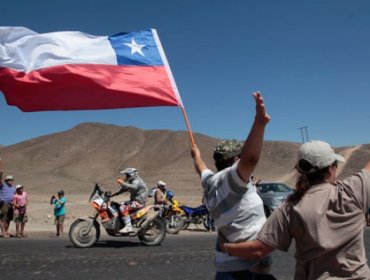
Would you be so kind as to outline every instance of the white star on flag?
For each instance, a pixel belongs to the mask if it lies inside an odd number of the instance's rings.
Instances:
[[[136,43],[136,42],[132,37],[132,42],[130,43],[124,43],[124,45],[126,45],[131,48],[131,54],[139,53],[140,55],[145,56],[142,51],[142,48],[146,46],[145,45],[141,45]]]

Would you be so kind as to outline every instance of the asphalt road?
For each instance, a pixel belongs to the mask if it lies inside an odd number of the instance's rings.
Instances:
[[[214,275],[213,258],[213,251],[216,235],[212,233],[200,232],[191,232],[182,234],[167,236],[162,245],[154,247],[141,246],[137,238],[115,238],[103,236],[102,240],[95,247],[87,249],[80,249],[73,247],[68,238],[60,238],[50,237],[47,233],[39,234],[32,233],[26,238],[18,238],[0,239],[0,279],[141,279],[169,279],[173,280],[182,279],[213,279]],[[294,263],[293,250],[287,253],[274,251],[274,261],[272,273],[280,280],[292,279],[294,270]],[[368,227],[365,232],[365,239],[368,255],[370,252],[370,231]]]

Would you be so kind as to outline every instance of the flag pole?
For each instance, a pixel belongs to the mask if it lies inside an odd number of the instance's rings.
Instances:
[[[185,121],[188,131],[189,137],[193,148],[195,145],[195,143],[194,139],[190,125],[187,115],[186,111],[184,107],[185,106],[181,106],[182,111]]]
[[[185,120],[189,135],[192,146],[193,147],[195,146],[195,142],[194,139],[188,118],[179,93],[171,70],[167,59],[165,54],[160,40],[157,32],[156,29],[151,29],[154,39],[157,44],[158,50],[162,59],[164,63],[165,68],[168,75],[175,94],[178,102],[178,106],[181,107],[183,115]]]

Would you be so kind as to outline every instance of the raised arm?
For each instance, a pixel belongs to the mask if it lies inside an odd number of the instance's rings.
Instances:
[[[263,143],[264,135],[265,128],[271,117],[267,114],[263,98],[260,92],[254,92],[253,95],[255,99],[256,105],[256,112],[255,119],[250,132],[245,142],[240,156],[240,160],[238,166],[238,171],[239,175],[244,181],[248,181],[256,166],[260,158]]]
[[[61,199],[60,200],[58,196],[56,196],[54,197],[57,202],[61,205],[62,205],[66,202],[63,202]]]
[[[196,145],[195,145],[192,147],[191,154],[194,161],[194,165],[196,170],[199,175],[206,169],[207,169],[207,167],[203,160],[202,160],[200,151]]]

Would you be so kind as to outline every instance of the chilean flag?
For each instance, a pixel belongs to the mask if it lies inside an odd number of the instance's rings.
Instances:
[[[129,33],[121,33],[110,36],[94,36],[80,32],[56,32],[40,34],[23,27],[0,27],[0,89],[4,94],[8,104],[16,106],[25,112],[55,110],[85,110],[106,109],[153,106],[178,106],[183,108],[181,99],[158,36],[155,29]]]

